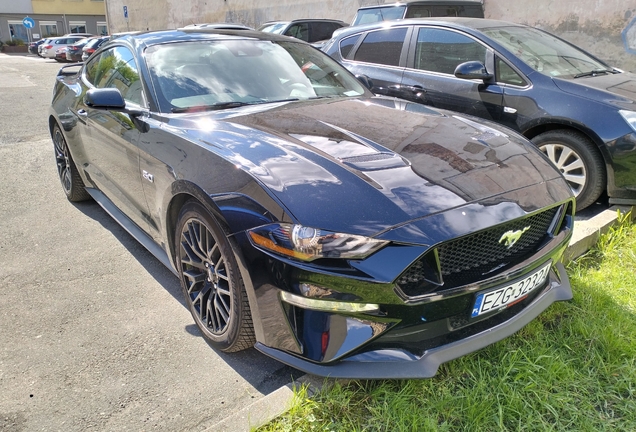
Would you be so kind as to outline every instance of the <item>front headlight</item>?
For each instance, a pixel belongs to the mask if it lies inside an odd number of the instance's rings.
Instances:
[[[300,225],[277,223],[248,230],[249,238],[255,247],[303,261],[311,261],[322,258],[362,259],[374,253],[389,242],[362,236],[332,232]]]
[[[635,132],[636,132],[636,112],[632,111],[624,110],[619,110],[619,113]]]

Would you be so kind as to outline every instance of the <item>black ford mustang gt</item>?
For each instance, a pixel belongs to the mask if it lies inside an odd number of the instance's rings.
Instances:
[[[230,352],[252,347],[301,370],[334,377],[397,378],[434,376],[440,364],[483,347],[518,331],[554,301],[571,299],[571,288],[560,260],[572,233],[574,202],[569,186],[544,155],[518,134],[487,122],[392,98],[376,97],[333,60],[301,41],[250,31],[189,29],[124,36],[106,43],[82,66],[62,68],[56,80],[49,122],[60,180],[70,202],[92,198],[179,277],[189,309],[204,336],[221,350]]]

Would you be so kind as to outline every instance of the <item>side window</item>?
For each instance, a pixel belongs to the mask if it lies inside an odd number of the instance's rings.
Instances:
[[[100,53],[99,55],[92,57],[90,61],[86,64],[85,69],[85,77],[88,82],[94,86],[96,85],[98,68],[99,62],[101,57],[104,53]]]
[[[429,28],[420,28],[418,35],[414,65],[416,69],[449,74],[454,74],[455,69],[459,64],[469,61],[478,61],[485,64],[486,49],[483,45],[464,35],[452,31]]]
[[[311,24],[311,40],[308,42],[315,42],[330,39],[335,29],[333,23],[327,22],[316,22]]]
[[[117,46],[102,52],[98,57],[92,59],[86,66],[86,79],[97,88],[118,88],[126,101],[141,105],[143,100],[142,97],[141,82],[134,58],[131,52],[125,47]]]
[[[286,36],[291,36],[300,39],[304,41],[308,41],[309,37],[309,28],[307,23],[296,24],[291,26],[285,33]]]
[[[351,50],[355,45],[360,37],[360,33],[343,39],[340,42],[340,54],[343,59],[347,58],[347,57],[351,51]]]
[[[401,27],[371,32],[367,35],[358,49],[355,54],[354,60],[359,61],[394,66],[399,66],[399,62],[404,41],[407,31],[407,27]]]
[[[431,13],[430,8],[429,6],[412,6],[407,9],[407,10],[405,18],[413,18],[432,17]]]
[[[498,57],[496,59],[496,81],[500,83],[510,84],[512,85],[523,86],[527,85],[526,81],[515,71],[506,63]]]

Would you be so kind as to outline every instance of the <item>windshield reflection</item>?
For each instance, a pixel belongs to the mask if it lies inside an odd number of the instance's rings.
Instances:
[[[512,27],[506,27],[490,28],[482,30],[485,34],[502,45],[534,70],[553,77],[574,77],[582,73],[588,73],[594,71],[603,71],[608,70],[608,66],[597,60],[575,47],[550,34],[534,28]]]
[[[301,100],[324,97],[354,97],[364,94],[365,90],[360,83],[332,59],[309,46],[293,42],[278,42],[234,39],[227,40],[165,44],[151,47],[146,51],[146,61],[149,68],[162,112],[184,112],[211,109],[228,109],[251,104],[258,104],[287,100]]]

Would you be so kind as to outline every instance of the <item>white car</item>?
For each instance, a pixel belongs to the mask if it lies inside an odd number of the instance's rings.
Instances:
[[[65,36],[52,38],[46,42],[41,45],[39,53],[42,57],[54,59],[56,54],[57,50],[73,44],[80,40],[86,38],[82,34],[77,36]]]

